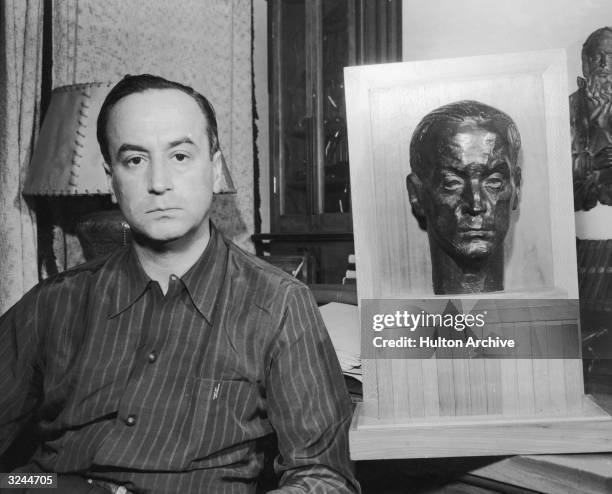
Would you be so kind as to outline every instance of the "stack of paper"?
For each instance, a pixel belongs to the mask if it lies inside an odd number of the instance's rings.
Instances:
[[[334,302],[319,307],[319,308],[338,357],[341,367],[343,373],[362,381],[360,350],[360,336],[359,315],[357,306]]]

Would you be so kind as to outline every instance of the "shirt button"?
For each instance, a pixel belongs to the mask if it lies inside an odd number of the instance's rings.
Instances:
[[[154,350],[152,350],[148,355],[148,359],[149,363],[154,363],[157,359],[157,352]]]
[[[128,426],[134,426],[136,423],[136,416],[132,414],[130,416],[129,414],[125,421]]]

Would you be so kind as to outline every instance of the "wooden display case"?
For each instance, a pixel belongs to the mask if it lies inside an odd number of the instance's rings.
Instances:
[[[523,143],[521,156],[523,183],[518,214],[513,217],[505,246],[505,292],[456,297],[468,306],[480,299],[513,299],[526,312],[534,299],[577,301],[578,293],[572,198],[571,163],[566,60],[564,51],[548,51],[347,68],[345,72],[356,256],[358,299],[410,299],[433,298],[428,237],[412,214],[404,180],[410,171],[409,147],[413,129],[427,113],[447,103],[462,100],[476,100],[495,107],[510,115],[518,126]],[[364,402],[356,410],[351,433],[351,454],[354,459],[396,458],[608,451],[612,449],[612,417],[584,393],[581,358],[448,359],[435,357],[414,359],[364,359]],[[577,342],[580,337],[577,311],[569,320],[557,321],[554,311],[541,320],[509,321],[512,332],[570,324]]]
[[[348,255],[354,252],[352,237],[352,207],[344,94],[343,67],[361,64],[397,61],[401,59],[401,1],[329,0],[269,0],[270,155],[271,231],[253,236],[259,250],[278,255],[309,253],[317,269],[310,283],[340,283],[345,273]]]

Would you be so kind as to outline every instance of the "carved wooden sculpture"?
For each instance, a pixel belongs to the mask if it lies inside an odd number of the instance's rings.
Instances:
[[[604,27],[593,32],[584,43],[582,50],[582,65],[584,78],[578,77],[577,82],[579,89],[570,96],[570,110],[572,141],[572,160],[574,191],[574,210],[591,210],[598,202],[612,206],[612,51],[612,28]]]

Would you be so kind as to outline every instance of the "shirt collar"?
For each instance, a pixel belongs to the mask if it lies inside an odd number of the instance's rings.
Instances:
[[[198,260],[181,278],[194,305],[207,321],[212,324],[216,305],[224,282],[227,265],[228,249],[225,240],[211,222],[210,227],[210,239],[206,248]]]
[[[228,249],[224,239],[211,222],[210,227],[210,239],[203,253],[192,267],[185,273],[181,279],[194,306],[207,321],[212,324],[216,304],[224,281],[228,255]],[[113,317],[131,307],[143,294],[152,282],[142,267],[138,259],[134,247],[130,247],[126,254],[119,263],[116,287],[112,294],[108,313],[109,317]]]
[[[111,287],[110,302],[108,312],[108,317],[112,318],[129,308],[139,299],[149,286],[152,281],[145,272],[138,259],[133,246],[129,246],[120,260],[117,267],[116,283]]]

